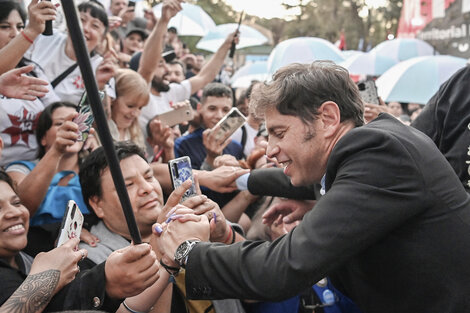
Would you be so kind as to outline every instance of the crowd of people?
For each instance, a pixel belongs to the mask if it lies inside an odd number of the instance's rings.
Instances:
[[[0,0],[0,223],[2,227],[0,242],[0,312],[46,312],[96,310],[111,312],[227,312],[231,313],[306,312],[470,312],[470,274],[466,261],[470,253],[470,178],[468,150],[470,145],[466,84],[470,78],[469,67],[462,69],[444,84],[427,105],[395,103],[364,104],[357,87],[345,69],[329,61],[287,65],[276,72],[270,82],[253,81],[248,88],[233,90],[227,77],[228,52],[239,41],[237,31],[229,35],[217,51],[208,58],[190,52],[169,22],[181,9],[181,0],[164,0],[160,19],[147,10],[142,18],[135,18],[135,6],[127,0],[81,0],[77,7],[85,41],[124,182],[143,243],[134,244],[99,134],[92,127],[84,138],[77,111],[79,103],[87,99],[84,83],[72,42],[59,7],[50,1],[32,0],[27,8],[15,0]],[[74,200],[85,217],[82,234],[57,247],[56,241],[69,200]],[[182,201],[190,180],[174,189],[168,166],[170,159],[189,156],[198,193]],[[234,106],[245,115],[247,121],[226,140],[217,136],[217,125]],[[185,106],[191,111],[191,120],[170,126],[162,116]],[[55,23],[53,35],[42,35],[47,20]]]

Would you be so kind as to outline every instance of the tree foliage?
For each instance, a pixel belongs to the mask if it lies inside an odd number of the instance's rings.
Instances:
[[[335,43],[339,38],[341,30],[344,32],[348,49],[358,49],[358,44],[362,41],[362,49],[365,50],[387,39],[387,35],[396,33],[403,0],[387,0],[387,6],[376,8],[368,7],[365,0],[299,0],[293,4],[283,4],[288,9],[296,9],[301,12],[288,21],[279,18],[269,19],[263,19],[256,16],[246,16],[245,21],[252,21],[272,31],[274,45],[283,40],[290,38],[304,36],[320,37]],[[193,3],[201,6],[214,20],[216,24],[231,23],[238,22],[239,14],[222,0],[198,0]]]

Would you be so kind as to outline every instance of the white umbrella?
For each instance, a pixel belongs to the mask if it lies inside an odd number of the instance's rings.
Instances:
[[[208,31],[216,26],[212,18],[199,6],[187,3],[181,3],[183,9],[175,15],[170,21],[168,25],[170,27],[174,27],[178,30],[178,35],[187,36],[204,36]],[[153,10],[158,19],[161,15],[162,2],[153,7]]]
[[[388,70],[380,77],[376,81],[379,96],[386,102],[394,101],[411,103],[426,104],[429,100],[437,91],[442,83],[448,79],[458,70],[466,65],[466,59],[444,55],[437,56],[426,56],[413,58],[399,63]]]
[[[396,38],[398,39],[388,40],[383,42],[379,44],[370,51],[373,51],[379,55],[386,56],[394,59],[399,62],[415,57],[422,56],[427,56],[436,54],[434,49],[431,45],[424,41],[419,39],[413,38]]]
[[[344,61],[338,64],[348,69],[351,75],[363,75],[380,76],[387,70],[393,66],[398,63],[398,62],[391,58],[386,56],[379,55],[373,52],[366,53],[356,54],[348,58]]]
[[[345,50],[341,51],[341,53],[345,59],[347,59],[352,56],[358,54],[363,54],[364,52],[357,50]]]
[[[256,80],[260,81],[264,81],[268,78],[267,69],[267,61],[258,61],[256,62],[251,62],[246,64],[238,69],[234,74],[231,79],[231,86],[234,88],[245,88],[249,87],[252,81]]]
[[[276,46],[271,53],[268,59],[268,74],[271,75],[275,73],[280,67],[294,63],[310,63],[316,60],[330,60],[337,63],[344,61],[344,57],[341,55],[341,51],[329,41],[320,38],[312,37],[297,37],[299,38],[294,38],[283,41]]]
[[[212,29],[197,43],[196,48],[213,52],[216,52],[226,39],[229,34],[234,32],[237,28],[239,24],[233,23],[229,23],[227,24],[221,24]],[[239,42],[236,47],[239,49],[249,47],[262,45],[268,42],[268,38],[261,33],[257,30],[249,26],[245,25],[240,25],[240,29]]]

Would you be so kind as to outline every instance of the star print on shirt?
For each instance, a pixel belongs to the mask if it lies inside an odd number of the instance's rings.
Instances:
[[[24,108],[16,114],[7,114],[8,118],[9,118],[12,125],[9,127],[3,130],[3,133],[11,135],[11,145],[15,144],[21,139],[29,147],[29,135],[33,135],[36,127],[37,121],[39,114],[33,113]]]
[[[76,88],[78,89],[82,89],[86,86],[84,86],[84,82],[81,75],[77,75],[73,83]]]

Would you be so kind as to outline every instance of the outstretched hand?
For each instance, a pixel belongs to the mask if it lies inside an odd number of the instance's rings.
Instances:
[[[30,65],[19,68],[15,68],[1,75],[0,76],[0,94],[8,97],[26,100],[33,101],[38,97],[43,97],[48,91],[48,87],[47,89],[48,82],[35,77],[23,75],[29,73],[34,69],[34,65]]]
[[[271,226],[281,216],[283,224],[288,224],[296,222],[301,220],[306,213],[312,209],[316,202],[315,200],[295,200],[290,199],[286,200],[283,200],[273,205],[262,215],[263,223]]]
[[[156,282],[159,277],[159,265],[155,254],[150,245],[145,243],[137,245],[131,245],[122,249],[115,251],[109,255],[105,265],[106,287],[106,292],[110,297],[120,299],[137,295]]]

